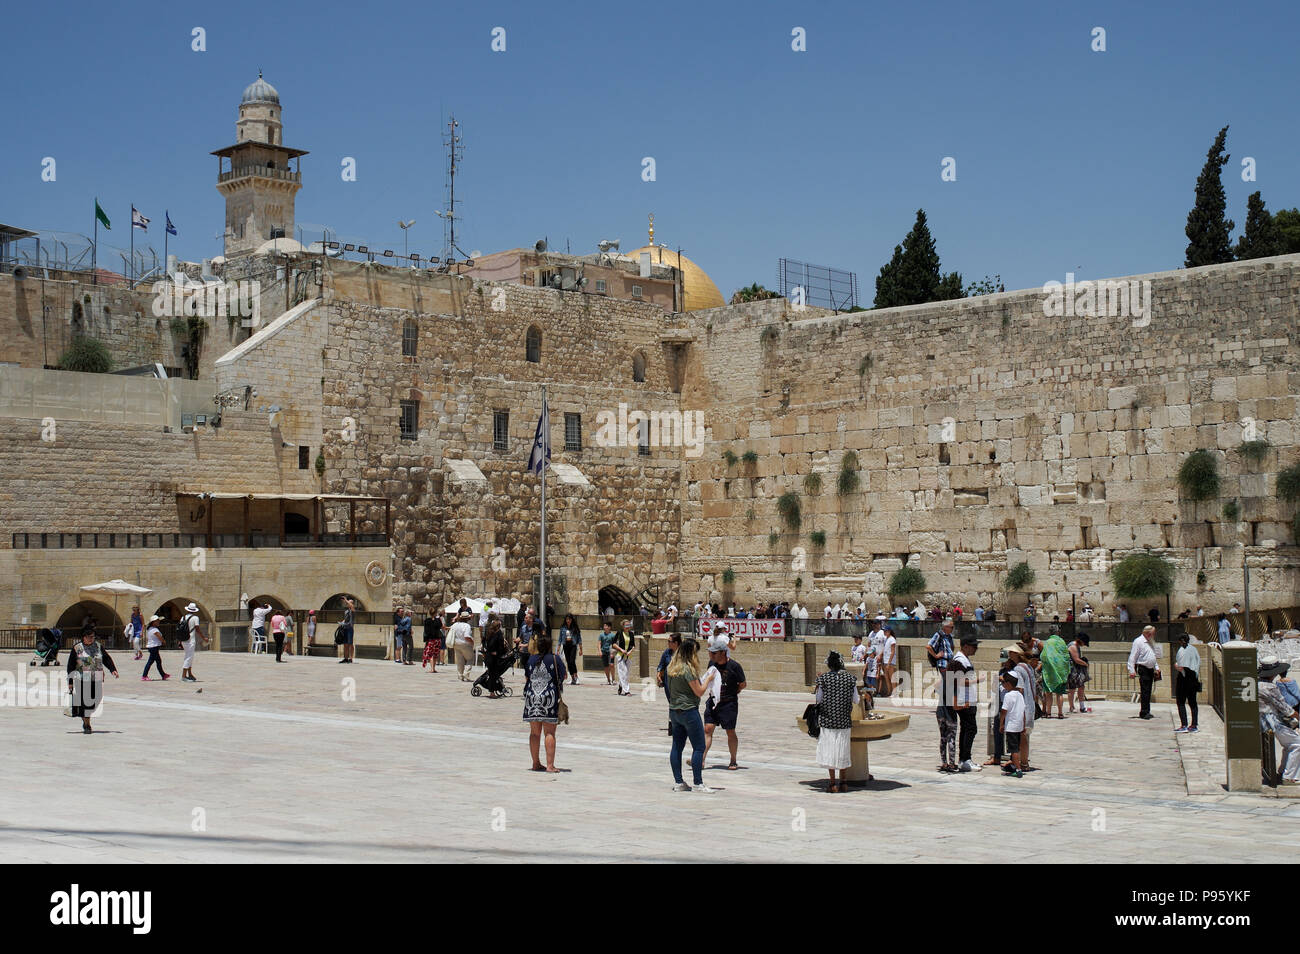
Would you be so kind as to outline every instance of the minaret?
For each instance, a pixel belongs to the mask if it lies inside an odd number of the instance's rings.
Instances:
[[[278,92],[263,79],[260,70],[257,80],[245,89],[239,106],[236,144],[211,153],[219,157],[218,191],[226,198],[225,253],[227,257],[250,253],[272,238],[293,238],[295,217],[294,202],[302,183],[296,161],[307,151],[285,147],[282,143],[281,107]]]

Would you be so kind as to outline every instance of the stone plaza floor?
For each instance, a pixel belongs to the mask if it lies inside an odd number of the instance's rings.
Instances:
[[[794,726],[810,695],[746,691],[740,707],[740,771],[726,771],[725,737],[720,730],[704,776],[716,795],[672,793],[663,695],[618,697],[596,671],[565,692],[573,724],[559,727],[558,775],[530,772],[518,673],[509,678],[517,693],[510,699],[473,698],[450,666],[431,673],[382,660],[340,666],[334,659],[202,653],[196,661],[197,685],[179,681],[180,653],[165,652],[171,681],[140,682],[141,663],[116,653],[123,677],[108,679],[107,700],[91,737],[57,708],[17,706],[1,710],[5,784],[0,789],[0,852],[8,862],[249,862],[446,861],[849,862],[1250,862],[1300,847],[1300,801],[1227,793],[1213,783],[1211,734],[1222,730],[1206,705],[1190,795],[1170,706],[1157,706],[1154,721],[1138,721],[1133,704],[1098,702],[1094,714],[1038,722],[1031,758],[1042,769],[1017,780],[989,770],[967,775],[940,775],[934,710],[915,708],[909,731],[870,747],[874,783],[844,794],[828,794],[812,740]],[[16,673],[28,655],[0,655],[0,672]],[[984,718],[974,760],[985,758]]]

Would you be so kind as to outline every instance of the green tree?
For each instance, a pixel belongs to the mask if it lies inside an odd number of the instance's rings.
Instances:
[[[1267,210],[1261,196],[1261,192],[1257,191],[1248,197],[1248,208],[1244,232],[1239,238],[1235,251],[1235,258],[1240,261],[1272,256],[1281,254],[1281,238],[1273,218]]]
[[[1293,254],[1300,253],[1300,209],[1294,208],[1288,210],[1282,209],[1273,214],[1272,218],[1277,231],[1280,250],[1279,254]]]
[[[1001,280],[1000,274],[991,277],[987,275],[982,279],[967,285],[965,289],[965,297],[977,297],[1005,292],[1005,288]]]
[[[942,274],[935,241],[929,230],[924,209],[919,209],[913,226],[901,245],[896,246],[890,262],[883,266],[877,278],[874,308],[893,307],[962,298],[962,281],[959,273]]]
[[[100,341],[81,335],[75,335],[58,360],[58,366],[61,370],[94,373],[108,373],[112,367],[112,359],[108,350]]]
[[[771,299],[781,297],[779,293],[769,290],[755,282],[748,286],[743,287],[734,292],[729,304],[734,304]]]
[[[1225,152],[1227,125],[1220,130],[1208,152],[1205,164],[1197,180],[1195,205],[1188,215],[1185,233],[1189,241],[1185,254],[1185,268],[1230,262],[1233,258],[1229,237],[1235,223],[1225,218],[1226,199],[1220,173],[1230,156]]]

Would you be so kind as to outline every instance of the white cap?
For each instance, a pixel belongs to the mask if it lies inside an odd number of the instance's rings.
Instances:
[[[708,652],[726,652],[729,646],[730,640],[728,636],[719,634],[714,636],[709,640],[708,647]]]

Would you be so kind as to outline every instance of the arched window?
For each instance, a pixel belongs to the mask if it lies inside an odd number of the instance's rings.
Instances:
[[[526,360],[533,363],[540,363],[541,347],[542,337],[540,329],[535,326],[530,326],[527,332],[526,343]]]
[[[633,378],[634,382],[645,382],[646,360],[644,354],[638,351],[633,355]]]
[[[413,357],[417,356],[418,344],[418,335],[419,331],[417,323],[412,319],[409,318],[404,320],[402,330],[402,356]]]

